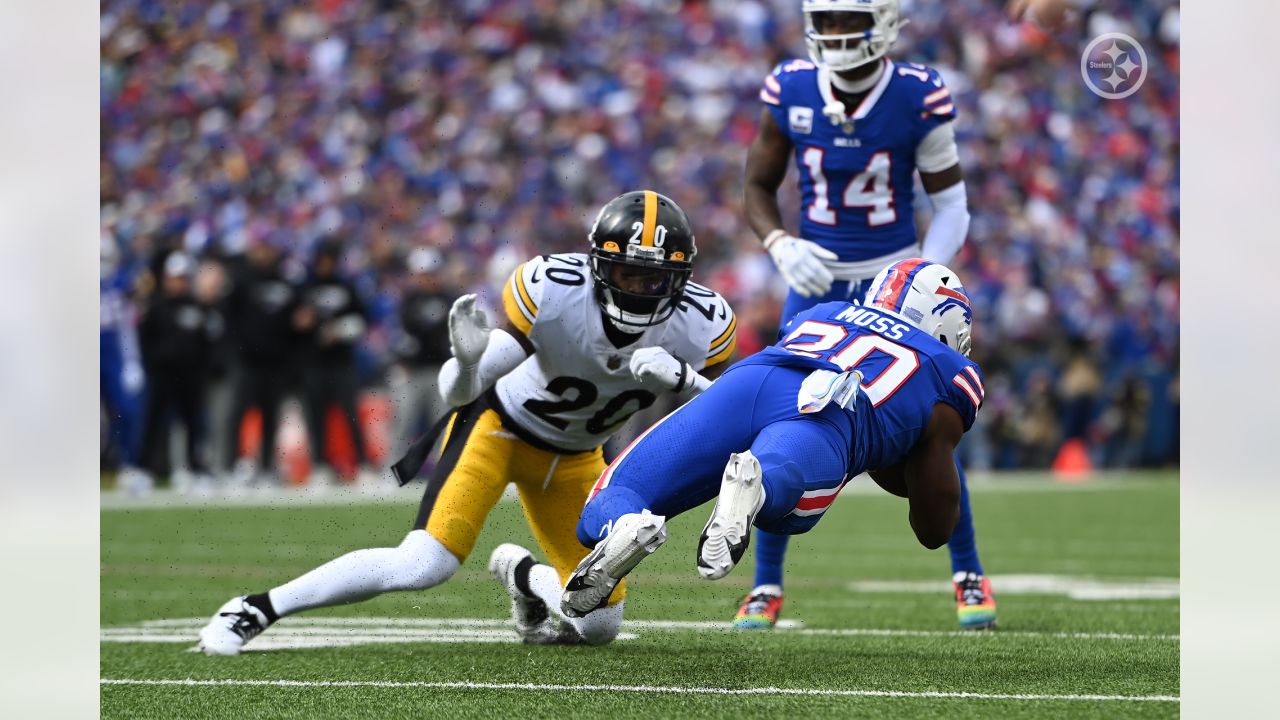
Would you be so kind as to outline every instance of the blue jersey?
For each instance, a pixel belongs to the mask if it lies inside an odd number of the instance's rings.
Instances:
[[[824,100],[819,89],[817,67],[806,59],[781,62],[765,80],[759,95],[783,133],[792,141],[799,173],[802,204],[800,236],[836,253],[843,262],[870,260],[894,253],[918,242],[913,209],[915,158],[918,145],[933,129],[956,118],[951,96],[936,69],[914,64],[896,64],[886,59],[884,74],[852,115],[846,115],[843,123],[834,123],[823,114]]]
[[[739,364],[759,364],[843,371],[854,368],[863,374],[862,387],[853,414],[854,435],[849,468],[852,473],[889,466],[901,462],[918,441],[937,402],[949,405],[960,414],[966,431],[971,427],[984,396],[984,384],[977,365],[930,335],[890,313],[875,308],[830,301],[799,313],[784,326],[780,342],[746,359]]]

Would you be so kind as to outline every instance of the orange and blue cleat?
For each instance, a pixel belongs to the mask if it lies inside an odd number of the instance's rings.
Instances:
[[[971,572],[958,572],[952,577],[956,593],[958,619],[962,629],[971,630],[984,630],[996,628],[996,604],[990,580],[984,576]]]
[[[783,604],[782,588],[778,585],[762,585],[752,590],[750,594],[745,598],[734,619],[733,626],[739,629],[772,629],[777,624]]]

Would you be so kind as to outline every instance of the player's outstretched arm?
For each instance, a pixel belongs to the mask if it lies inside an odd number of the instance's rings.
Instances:
[[[948,405],[940,403],[934,406],[929,423],[917,444],[908,455],[902,469],[910,507],[909,516],[910,523],[920,543],[931,550],[940,547],[950,539],[959,516],[961,486],[954,459],[954,452],[964,432],[963,420],[958,412]]]
[[[472,402],[504,375],[514,369],[533,352],[533,347],[528,339],[508,322],[507,327],[490,330],[484,310],[476,306],[476,295],[468,294],[457,299],[450,311],[449,319],[450,344],[454,357],[446,362],[440,371],[439,386],[441,396],[450,406],[457,407]]]

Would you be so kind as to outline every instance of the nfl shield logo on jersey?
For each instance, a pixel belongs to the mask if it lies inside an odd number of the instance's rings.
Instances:
[[[789,108],[789,124],[792,132],[800,134],[808,134],[811,132],[814,113],[813,108],[793,106]]]
[[[607,358],[606,365],[610,371],[617,371],[621,366],[622,360],[619,355],[611,355]]]

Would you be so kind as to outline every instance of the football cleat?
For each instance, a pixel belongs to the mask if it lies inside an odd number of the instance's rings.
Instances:
[[[207,655],[232,656],[239,654],[246,643],[264,631],[270,623],[262,612],[247,602],[245,596],[238,596],[226,602],[200,632],[198,649]]]
[[[569,617],[582,617],[605,605],[614,588],[641,561],[660,547],[666,540],[665,517],[644,510],[639,513],[630,513],[623,515],[615,521],[608,535],[581,561],[567,582],[561,603],[561,610]]]
[[[531,567],[535,561],[533,556],[526,548],[510,543],[504,543],[495,548],[490,557],[488,568],[491,575],[502,585],[512,600],[512,615],[517,633],[525,643],[546,644],[549,613],[546,604],[538,597],[525,594],[516,583],[517,568],[523,563],[528,562]]]
[[[745,598],[734,619],[733,626],[739,629],[771,629],[775,627],[780,615],[783,603],[782,588],[778,585],[762,585],[752,590],[750,594]]]
[[[762,469],[757,459],[748,451],[731,455],[724,472],[720,492],[711,516],[700,538],[698,546],[697,567],[703,578],[710,580],[720,579],[729,573],[741,559],[750,542],[751,528],[755,515],[764,504],[765,496],[762,481]]]
[[[996,603],[989,578],[975,573],[961,571],[953,575],[953,583],[956,591],[958,620],[963,630],[983,630],[996,628]]]

